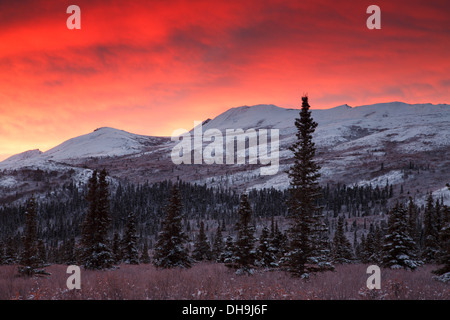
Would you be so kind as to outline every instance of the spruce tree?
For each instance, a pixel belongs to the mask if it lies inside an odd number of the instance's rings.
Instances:
[[[20,265],[18,270],[20,275],[24,276],[45,275],[50,275],[43,269],[44,264],[39,255],[38,241],[37,234],[37,219],[36,204],[34,196],[32,196],[27,203],[25,215],[26,215],[24,235],[23,244],[23,249],[20,260]]]
[[[287,251],[288,245],[288,239],[286,235],[287,234],[285,234],[279,230],[278,223],[275,223],[275,225],[272,224],[271,228],[270,241],[271,246],[274,250],[274,253],[277,259],[276,258],[278,266],[280,264],[279,263],[282,258]]]
[[[439,233],[439,241],[440,245],[438,263],[442,265],[439,269],[432,271],[438,275],[442,275],[450,272],[450,209],[447,205],[442,208],[442,227]]]
[[[166,209],[166,215],[164,220],[162,223],[162,229],[158,235],[158,239],[155,248],[154,258],[153,262],[156,267],[163,268],[172,268],[176,267],[187,268],[191,267],[191,260],[187,250],[185,247],[188,239],[183,231],[182,222],[183,217],[182,212],[182,205],[178,187],[175,185],[172,190],[170,201]]]
[[[339,263],[349,263],[353,260],[354,256],[351,243],[350,242],[345,235],[344,228],[344,216],[339,216],[337,225],[336,230],[333,241],[333,258],[334,262]]]
[[[278,260],[276,254],[276,249],[272,246],[272,242],[270,237],[269,230],[266,226],[262,230],[261,235],[259,239],[259,244],[257,252],[258,260],[258,265],[263,267],[272,269],[278,267]]]
[[[307,278],[311,273],[335,269],[330,262],[330,254],[328,248],[327,230],[317,201],[321,194],[318,182],[320,175],[319,171],[320,167],[314,160],[316,150],[313,140],[313,134],[317,125],[312,118],[307,96],[303,96],[302,101],[302,107],[300,113],[300,118],[295,119],[295,125],[297,129],[296,141],[290,148],[294,157],[294,164],[287,173],[290,179],[288,207],[291,224],[289,231],[290,241],[290,249],[284,259],[287,269],[292,275]]]
[[[248,195],[244,193],[241,195],[239,208],[238,211],[238,222],[236,223],[237,237],[235,244],[234,261],[238,269],[237,273],[246,273],[250,274],[253,273],[253,267],[255,263],[256,253],[254,246],[255,245],[254,228],[251,224],[252,211],[248,199]]]
[[[92,256],[93,250],[94,238],[96,219],[97,205],[96,196],[97,192],[98,184],[97,170],[94,170],[91,176],[88,181],[88,189],[87,193],[86,198],[89,204],[88,210],[84,219],[81,226],[81,243],[80,256],[82,263],[87,263],[89,258]]]
[[[387,234],[384,239],[382,262],[384,267],[395,269],[401,268],[413,270],[420,266],[423,263],[415,257],[415,244],[408,233],[407,218],[407,211],[402,205],[397,202],[393,209],[389,212],[388,229]]]
[[[437,226],[436,215],[436,209],[433,203],[434,201],[431,192],[430,192],[427,200],[423,220],[424,227],[423,234],[424,240],[423,245],[422,258],[424,262],[429,263],[435,263],[436,259],[439,248],[438,237],[439,237],[438,233],[439,231]]]
[[[196,240],[196,241],[194,245],[194,249],[192,254],[192,258],[197,261],[207,261],[211,260],[212,255],[211,254],[211,250],[204,228],[204,222],[202,221],[201,220],[199,233]]]
[[[114,232],[112,248],[112,252],[113,262],[115,264],[119,264],[122,260],[123,255],[122,254],[121,245],[122,241],[121,241],[119,233],[117,232],[118,231]]]
[[[139,254],[137,246],[136,226],[135,215],[132,213],[130,213],[127,218],[127,222],[125,231],[123,239],[122,250],[122,255],[123,261],[127,264],[139,264]]]
[[[222,232],[220,224],[219,224],[217,228],[216,233],[214,239],[212,250],[212,259],[216,261],[217,262],[224,262],[223,257],[224,245]]]
[[[235,261],[234,250],[235,252],[233,239],[230,234],[226,239],[225,243],[225,247],[220,257],[220,259],[226,266],[231,268],[235,266]]]
[[[82,250],[82,264],[86,269],[99,270],[112,267],[113,263],[113,259],[111,251],[109,247],[108,238],[108,229],[110,224],[109,209],[109,196],[108,183],[106,179],[107,173],[104,168],[99,175],[95,169],[89,181],[87,199],[89,203],[88,211],[82,225],[82,238],[81,242]]]
[[[418,220],[418,209],[414,203],[412,198],[410,196],[407,210],[408,212],[408,230],[409,234],[413,240],[416,244],[416,248],[417,250],[416,254],[419,254],[419,251],[421,227]]]

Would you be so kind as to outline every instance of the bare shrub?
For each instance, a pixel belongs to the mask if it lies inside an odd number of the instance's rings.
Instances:
[[[160,270],[151,265],[121,265],[117,270],[94,271],[81,269],[81,290],[68,290],[65,283],[69,275],[66,273],[67,265],[54,265],[47,268],[52,275],[44,278],[16,278],[17,266],[0,266],[0,299],[5,300],[9,299],[80,300],[168,300],[172,299],[181,300],[229,300],[234,299],[257,300],[308,300],[312,299],[325,300],[364,300],[369,299],[380,300],[431,299],[448,300],[450,296],[449,284],[433,280],[432,271],[436,266],[425,266],[415,271],[381,269],[381,290],[369,290],[366,286],[367,275],[366,270],[368,265],[358,264],[337,266],[336,271],[316,274],[308,280],[296,279],[281,271],[256,271],[254,275],[237,275],[222,264],[200,263],[189,269],[170,269]]]

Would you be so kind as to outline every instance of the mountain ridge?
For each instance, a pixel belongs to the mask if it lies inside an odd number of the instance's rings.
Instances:
[[[139,153],[141,145],[135,141],[140,139],[163,138],[165,137],[141,135],[115,128],[109,127],[99,127],[89,133],[71,138],[52,148],[44,152],[37,149],[29,150],[13,155],[2,161],[0,163],[8,163],[14,160],[22,160],[41,155],[49,156],[51,159],[61,160],[65,159],[57,152],[62,148],[85,137],[90,140],[94,140],[105,133],[109,135],[114,135],[119,136],[119,139],[126,142],[127,138],[133,140],[131,144],[125,146],[130,152],[116,151],[125,145],[118,145],[116,150],[96,150],[97,152],[90,153],[86,151],[77,155],[82,157],[97,156],[118,156],[133,153],[134,150]],[[257,127],[267,125],[267,123],[259,122],[253,123],[247,118],[237,122],[236,117],[245,115],[250,112],[253,117],[255,112],[260,116],[264,115],[261,110],[272,116],[277,113],[285,112],[297,116],[300,109],[285,108],[270,104],[257,104],[259,105],[233,107],[220,114],[212,119],[209,118],[203,121],[203,129],[206,130],[212,128],[220,129],[225,126],[235,129],[237,124],[245,124],[239,128],[245,129],[255,125]],[[353,107],[346,104],[327,109],[311,109],[313,117],[316,121],[322,120],[321,114],[325,112],[333,112],[333,120],[335,120],[336,112],[344,113],[348,111],[352,112],[353,110],[360,111],[367,108],[401,107],[415,107],[420,106],[423,110],[424,106],[441,107],[448,107],[448,104],[433,104],[429,103],[421,104],[408,104],[397,100],[392,102],[379,103],[368,105],[364,105]],[[272,123],[270,126],[281,129],[286,123],[277,121],[275,127]],[[369,118],[373,113],[362,115]],[[218,121],[223,123],[217,126]],[[248,121],[247,125],[242,121]],[[381,110],[374,110],[375,113]],[[231,120],[231,123],[226,120]],[[39,153],[34,152],[39,151]]]
[[[414,185],[420,183],[430,191],[441,190],[450,171],[450,106],[446,104],[409,104],[401,102],[391,102],[351,107],[346,104],[328,109],[311,109],[313,119],[319,123],[313,138],[317,148],[317,161],[321,165],[322,183],[383,183],[390,178],[398,185],[411,183],[411,193]],[[220,129],[224,134],[226,129],[278,129],[280,134],[279,171],[276,175],[264,177],[259,175],[261,165],[217,165],[204,165],[173,164],[169,155],[177,142],[167,137],[156,137],[134,134],[123,130],[106,127],[101,127],[87,134],[72,138],[45,152],[35,150],[12,156],[0,163],[0,170],[38,170],[64,172],[72,172],[71,180],[83,184],[89,174],[89,170],[106,167],[112,177],[118,181],[127,181],[137,183],[160,181],[166,179],[179,179],[195,183],[206,183],[212,186],[224,186],[243,190],[251,188],[285,188],[290,184],[284,171],[291,165],[292,155],[288,148],[295,140],[294,119],[299,116],[300,109],[282,108],[267,103],[254,106],[244,106],[229,109],[213,118],[202,122],[203,133],[209,129]],[[11,193],[11,176],[7,173],[3,178]],[[409,170],[410,164],[421,170]],[[0,197],[2,192],[2,179],[0,175]]]

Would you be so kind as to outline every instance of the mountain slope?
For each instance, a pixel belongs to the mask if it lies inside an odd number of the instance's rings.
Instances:
[[[153,139],[150,137],[133,134],[125,131],[107,127],[102,127],[91,133],[70,139],[55,147],[47,151],[43,155],[45,158],[57,161],[60,160],[75,159],[91,157],[106,157],[121,156],[141,152],[144,148]]]
[[[373,184],[383,185],[387,182],[405,186],[405,192],[416,192],[418,184],[424,190],[441,190],[449,178],[450,166],[450,105],[408,104],[400,102],[391,102],[354,107],[345,105],[323,110],[312,110],[312,117],[319,123],[313,138],[317,147],[317,160],[321,166],[322,183]],[[76,182],[82,175],[84,181],[87,173],[80,170],[106,167],[115,179],[139,183],[178,178],[187,181],[241,189],[270,187],[285,188],[289,182],[284,171],[290,167],[292,155],[288,148],[294,142],[296,129],[293,122],[299,115],[299,109],[286,109],[271,105],[259,105],[233,108],[203,123],[203,130],[218,129],[225,135],[226,129],[280,129],[280,165],[278,173],[273,176],[260,176],[260,164],[194,165],[185,164],[175,165],[171,159],[171,152],[176,143],[167,138],[143,136],[111,128],[100,128],[91,133],[71,139],[43,153],[37,150],[16,155],[0,163],[0,169],[6,170],[30,168],[63,172],[75,167],[77,174],[72,177]],[[8,188],[13,189],[12,176],[5,175],[3,179]],[[202,146],[207,146],[209,142],[204,142]]]
[[[4,166],[8,164],[12,165],[18,162],[21,162],[39,157],[42,153],[43,152],[37,149],[33,149],[35,150],[31,150],[20,153],[12,156],[6,159],[2,162],[1,162]]]

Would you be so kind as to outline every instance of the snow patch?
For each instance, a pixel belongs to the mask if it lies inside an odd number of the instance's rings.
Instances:
[[[3,176],[0,180],[0,187],[8,188],[11,187],[15,186],[17,183],[17,181],[14,177],[8,176],[4,177]]]
[[[377,185],[381,187],[386,185],[387,184],[394,184],[401,183],[403,180],[403,174],[401,170],[394,170],[387,173],[385,174],[377,177],[370,180],[363,180],[358,182],[357,185],[360,186],[366,186],[371,185],[375,187]]]

